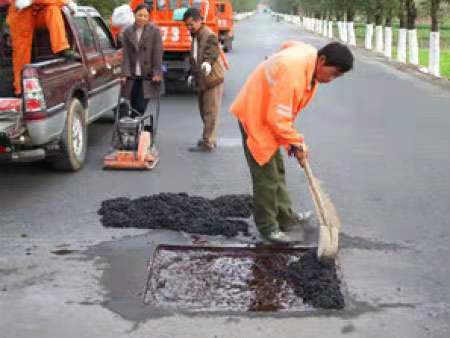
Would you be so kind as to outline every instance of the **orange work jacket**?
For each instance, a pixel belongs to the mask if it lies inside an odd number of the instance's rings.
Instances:
[[[290,41],[283,44],[282,49],[258,66],[256,70],[252,73],[230,108],[231,112],[238,118],[247,134],[247,145],[257,163],[264,166],[281,146],[287,147],[303,143],[303,137],[296,129],[294,125],[295,120],[302,109],[306,107],[317,91],[317,82],[313,79],[317,58],[317,49],[304,43]]]

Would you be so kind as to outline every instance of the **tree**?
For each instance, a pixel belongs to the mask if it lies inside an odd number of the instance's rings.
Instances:
[[[406,22],[408,31],[409,53],[409,62],[414,65],[419,65],[419,53],[417,33],[416,26],[417,13],[417,9],[415,0],[405,0],[406,16]]]
[[[233,7],[233,11],[238,12],[245,12],[255,10],[258,2],[260,2],[257,0],[232,0]]]
[[[79,5],[86,6],[91,6],[95,7],[105,18],[110,17],[115,7],[120,6],[120,5],[124,3],[127,3],[129,1],[117,0],[78,0],[76,1]]]

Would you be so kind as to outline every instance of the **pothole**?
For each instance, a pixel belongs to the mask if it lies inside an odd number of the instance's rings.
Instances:
[[[145,302],[153,306],[190,312],[289,312],[310,311],[316,308],[329,309],[342,309],[345,303],[335,265],[318,263],[315,248],[294,248],[274,246],[246,247],[202,247],[161,245],[156,250],[149,267],[149,274],[145,296]]]

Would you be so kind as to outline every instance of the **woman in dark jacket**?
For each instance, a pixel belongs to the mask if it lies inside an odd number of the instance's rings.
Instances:
[[[145,112],[150,99],[160,96],[160,84],[162,80],[162,67],[163,45],[159,28],[149,21],[149,8],[144,4],[136,6],[135,13],[135,23],[124,30],[122,38],[123,54],[122,70],[124,79],[124,96],[129,99],[133,108],[141,113]]]

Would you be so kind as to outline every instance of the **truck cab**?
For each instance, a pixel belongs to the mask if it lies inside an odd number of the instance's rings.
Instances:
[[[132,0],[129,4],[133,11],[139,4],[146,3],[152,9],[150,15],[150,20],[160,28],[162,36],[164,49],[163,62],[166,82],[186,81],[190,70],[190,54],[192,39],[190,33],[186,28],[183,21],[174,19],[174,11],[177,9],[193,7],[199,8],[205,20],[206,25],[214,31],[218,35],[219,29],[217,13],[216,0]],[[112,30],[116,31],[113,26]]]

